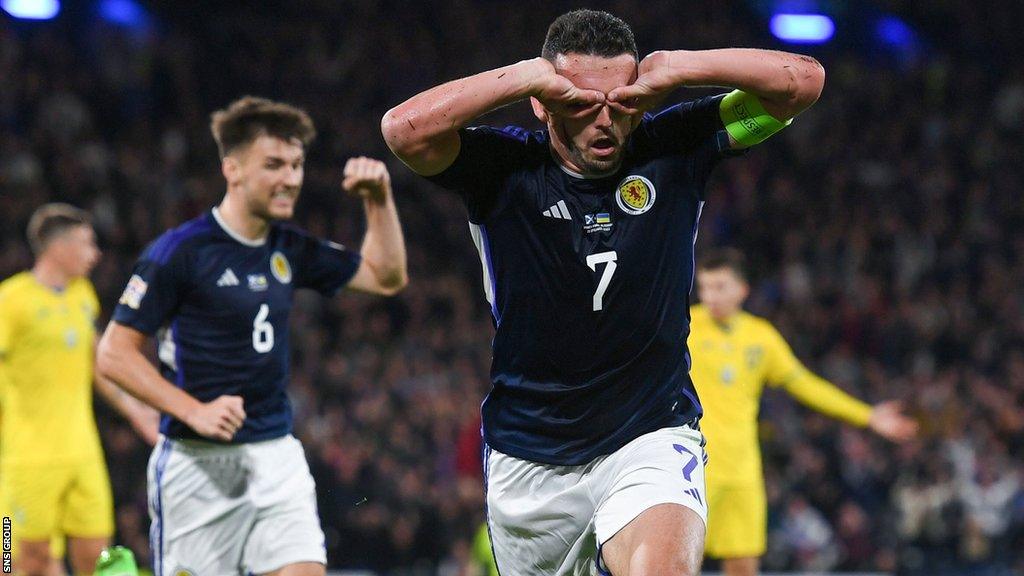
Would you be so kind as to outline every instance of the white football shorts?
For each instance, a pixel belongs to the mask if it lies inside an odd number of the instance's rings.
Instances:
[[[290,435],[266,441],[233,445],[161,437],[150,458],[148,469],[148,490],[151,525],[150,537],[154,558],[154,576],[234,576],[248,574],[264,574],[297,562],[315,562],[326,564],[326,551],[316,505],[315,487],[300,441]]]
[[[488,525],[497,566],[500,574],[522,576],[545,575],[557,576],[566,575],[581,576],[605,573],[597,565],[601,545],[643,512],[656,505],[670,503],[680,504],[698,513],[706,525],[707,515],[704,473],[706,458],[701,431],[686,425],[661,429],[638,437],[615,452],[579,466],[548,465],[515,458],[486,447],[484,463]]]

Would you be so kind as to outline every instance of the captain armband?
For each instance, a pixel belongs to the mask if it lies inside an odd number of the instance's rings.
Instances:
[[[763,141],[792,123],[792,117],[783,123],[770,115],[764,108],[757,96],[738,90],[734,90],[725,96],[720,103],[720,116],[727,131],[735,141],[745,146],[753,146]]]

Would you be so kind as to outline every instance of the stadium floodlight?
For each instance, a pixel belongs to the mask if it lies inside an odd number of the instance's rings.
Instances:
[[[148,16],[144,9],[134,0],[102,0],[98,7],[100,16],[109,22],[120,25],[130,27],[145,27],[148,23]]]
[[[49,20],[55,18],[59,13],[61,8],[61,4],[59,0],[0,0],[0,7],[14,18],[30,20]]]
[[[831,18],[822,14],[775,14],[770,21],[770,28],[774,36],[781,40],[791,43],[808,44],[824,43],[831,39],[836,29]]]

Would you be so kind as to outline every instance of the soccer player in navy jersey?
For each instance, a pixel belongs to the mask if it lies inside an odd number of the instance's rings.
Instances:
[[[368,227],[358,253],[281,222],[291,217],[303,181],[305,153],[316,132],[308,115],[297,107],[248,96],[213,114],[211,127],[220,151],[227,192],[218,207],[157,238],[141,255],[99,346],[98,371],[162,413],[161,438],[150,460],[148,475],[155,575],[271,574],[286,576],[323,576],[326,562],[324,539],[317,515],[314,484],[300,444],[292,435],[292,412],[285,390],[289,370],[288,319],[295,288],[310,288],[332,297],[344,288],[391,296],[407,283],[405,248],[385,164],[368,158],[351,158],[344,167],[343,189],[362,198]],[[158,334],[159,371],[141,353],[148,336]]]
[[[511,575],[590,574],[593,570],[620,576],[697,574],[702,558],[706,515],[703,474],[704,454],[698,422],[702,410],[690,379],[687,347],[689,294],[694,277],[693,248],[707,177],[718,161],[766,138],[819,98],[825,73],[815,59],[787,53],[748,49],[658,51],[639,61],[631,29],[621,20],[604,12],[580,10],[561,15],[550,27],[540,57],[445,83],[419,94],[389,111],[382,120],[383,135],[393,152],[414,171],[463,197],[482,262],[485,288],[497,329],[493,344],[492,389],[482,407],[488,520],[498,571]],[[476,118],[499,107],[528,98],[544,129],[468,127]],[[645,114],[678,87],[731,86],[733,93],[678,103],[653,116]]]

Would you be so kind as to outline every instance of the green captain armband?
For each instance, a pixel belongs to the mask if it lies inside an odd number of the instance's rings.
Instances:
[[[726,130],[734,140],[745,146],[753,146],[763,141],[792,123],[792,118],[783,123],[767,113],[757,96],[738,90],[734,90],[725,96],[720,103],[720,115]]]

